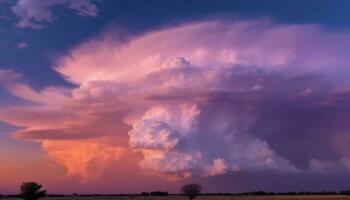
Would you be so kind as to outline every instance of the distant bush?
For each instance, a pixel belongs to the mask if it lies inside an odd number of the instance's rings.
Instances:
[[[168,192],[158,191],[154,191],[150,192],[150,195],[153,196],[167,196],[168,194]]]
[[[341,195],[350,195],[350,191],[342,191],[338,193]]]
[[[266,195],[268,194],[264,191],[255,191],[257,192],[252,192],[252,195]]]
[[[142,192],[141,195],[144,196],[148,196],[151,195],[147,192]]]

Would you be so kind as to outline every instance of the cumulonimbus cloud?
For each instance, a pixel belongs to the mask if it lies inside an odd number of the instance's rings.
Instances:
[[[142,154],[143,158],[140,162],[140,168],[147,174],[158,175],[174,179],[196,176],[214,176],[237,171],[274,170],[288,172],[296,172],[301,170],[298,165],[282,155],[255,128],[263,120],[262,107],[268,109],[263,105],[293,105],[305,108],[312,108],[332,105],[340,100],[340,95],[348,92],[347,83],[340,72],[345,72],[350,62],[346,52],[349,46],[349,34],[328,32],[316,25],[280,25],[265,21],[252,21],[230,22],[210,21],[206,22],[186,24],[173,28],[158,30],[132,38],[127,42],[121,42],[111,36],[90,40],[71,50],[68,55],[62,57],[54,68],[59,73],[67,80],[77,85],[74,89],[50,87],[41,91],[35,91],[25,84],[14,81],[6,86],[12,94],[34,102],[36,105],[16,106],[0,109],[0,120],[25,128],[14,134],[19,138],[32,139],[42,143],[43,148],[51,158],[67,167],[68,174],[88,177],[90,165],[95,166],[93,162],[98,161],[101,166],[93,168],[100,173],[109,160],[120,159],[119,153],[127,150]],[[80,153],[73,153],[74,156],[82,156],[81,162],[66,156],[70,152],[76,152],[75,147],[65,148],[63,146],[76,146]],[[318,166],[314,158],[309,157],[313,169]]]

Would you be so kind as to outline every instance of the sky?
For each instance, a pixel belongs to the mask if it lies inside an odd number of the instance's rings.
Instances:
[[[312,0],[306,1],[266,0],[46,0],[0,0],[0,194],[17,193],[22,182],[29,181],[40,182],[49,193],[139,193],[146,191],[162,190],[177,193],[183,184],[195,182],[202,185],[205,192],[238,192],[264,190],[277,192],[302,191],[346,190],[350,188],[350,82],[348,78],[350,74],[350,2],[346,0]]]

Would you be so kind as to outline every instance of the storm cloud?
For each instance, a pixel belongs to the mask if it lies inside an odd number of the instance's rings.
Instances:
[[[347,120],[350,114],[348,68],[350,61],[348,56],[350,39],[348,32],[338,33],[328,31],[317,25],[283,25],[264,20],[249,21],[209,21],[183,24],[173,28],[164,28],[132,37],[125,41],[120,41],[115,31],[108,31],[77,46],[58,60],[53,68],[76,87],[72,88],[49,87],[37,92],[22,81],[15,79],[5,85],[13,95],[33,102],[29,105],[15,105],[0,109],[0,120],[24,128],[13,134],[18,138],[34,140],[40,143],[49,157],[67,168],[67,175],[77,175],[85,179],[100,176],[110,163],[122,162],[124,153],[132,156],[142,154],[139,164],[140,170],[147,175],[153,175],[172,180],[181,180],[192,177],[209,177],[235,173],[255,173],[263,171],[274,171],[285,174],[310,173],[340,173],[350,171],[350,156],[347,143],[350,139]],[[94,162],[99,162],[101,166],[95,166]],[[0,72],[0,77],[7,72]],[[85,159],[74,159],[81,156]]]

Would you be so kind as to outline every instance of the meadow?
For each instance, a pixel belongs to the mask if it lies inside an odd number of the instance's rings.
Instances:
[[[251,196],[253,195],[245,196],[232,196],[229,195],[225,196],[199,196],[194,200],[350,200],[350,196],[340,195],[280,195],[282,196],[277,195],[269,196],[270,195],[258,196]],[[46,197],[41,200],[187,200],[188,198],[184,196],[174,196],[168,195],[170,196],[99,196],[93,197],[95,196],[81,197],[77,196],[77,197],[73,196],[61,197]],[[19,198],[2,198],[2,200],[22,200]]]

